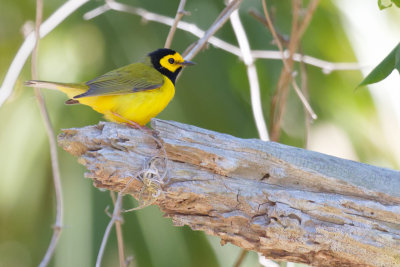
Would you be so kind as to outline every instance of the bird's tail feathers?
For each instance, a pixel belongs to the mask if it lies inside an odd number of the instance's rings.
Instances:
[[[30,81],[25,82],[25,86],[41,88],[56,90],[64,92],[70,98],[74,98],[74,96],[79,95],[87,91],[89,87],[82,83],[65,83],[51,82],[34,80],[30,80]]]
[[[24,83],[25,86],[32,87],[43,88],[47,89],[58,90],[58,88],[56,87],[60,86],[56,83],[43,81],[35,80],[29,80]]]
[[[60,90],[60,87],[75,88],[77,87],[76,84],[60,83],[55,82],[51,82],[36,80],[29,80],[24,83],[25,86],[32,87],[42,88],[56,90]]]

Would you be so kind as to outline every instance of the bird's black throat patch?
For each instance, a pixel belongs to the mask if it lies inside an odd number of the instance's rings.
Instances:
[[[151,62],[154,68],[160,72],[162,74],[168,77],[175,86],[175,81],[177,76],[182,69],[182,67],[178,68],[175,72],[171,72],[171,71],[161,66],[160,61],[164,56],[169,55],[173,55],[177,52],[171,49],[162,48],[148,54],[149,57],[150,55]]]

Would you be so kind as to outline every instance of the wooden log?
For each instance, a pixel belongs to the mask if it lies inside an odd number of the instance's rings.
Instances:
[[[152,194],[158,196],[155,202],[177,226],[186,225],[211,235],[220,236],[222,244],[229,242],[245,249],[259,252],[271,259],[304,263],[316,266],[400,266],[400,172],[347,160],[272,142],[264,142],[254,139],[242,139],[176,122],[153,119],[152,124],[167,155],[168,160],[154,160],[154,155],[163,155],[163,150],[150,134],[124,125],[102,122],[97,125],[76,129],[66,129],[58,136],[59,143],[66,151],[78,157],[78,161],[89,169],[86,176],[93,179],[95,187],[128,193],[143,199]],[[166,170],[168,175],[163,179],[159,178]],[[152,168],[148,169],[148,162],[153,162]],[[136,178],[139,171],[141,179]]]

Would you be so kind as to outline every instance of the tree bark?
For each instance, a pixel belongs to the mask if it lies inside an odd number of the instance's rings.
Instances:
[[[125,192],[142,199],[155,198],[155,202],[177,226],[186,225],[211,235],[220,236],[222,244],[229,242],[245,249],[260,252],[269,259],[304,263],[316,266],[400,266],[400,172],[334,157],[315,152],[271,142],[264,142],[254,139],[243,139],[175,122],[152,119],[152,126],[158,133],[159,145],[148,132],[113,123],[103,123],[78,129],[66,129],[58,136],[59,143],[66,151],[78,157],[78,161],[88,168],[87,177],[92,178],[96,187]],[[154,155],[163,155],[164,147],[168,160],[156,162]],[[168,176],[163,180],[159,177],[166,171]],[[149,171],[149,161],[154,163]]]

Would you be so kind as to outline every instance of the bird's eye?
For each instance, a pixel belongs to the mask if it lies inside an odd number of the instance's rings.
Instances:
[[[168,61],[171,65],[172,64],[175,62],[173,58],[169,58]]]

